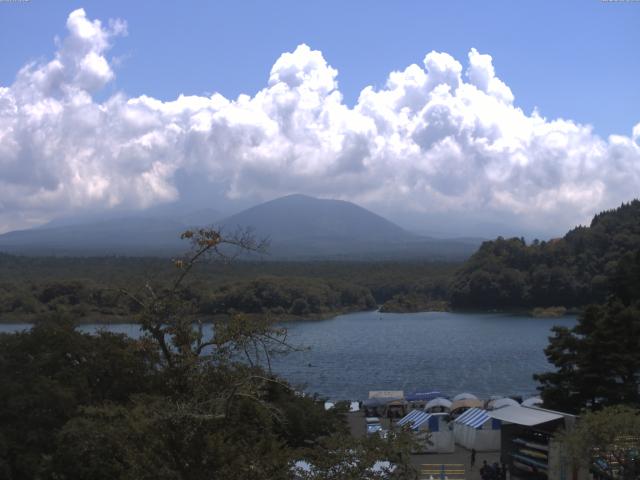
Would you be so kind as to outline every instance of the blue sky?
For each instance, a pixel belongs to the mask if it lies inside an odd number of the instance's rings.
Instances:
[[[518,105],[528,112],[536,106],[548,118],[562,117],[593,125],[599,134],[626,133],[640,118],[640,54],[640,3],[590,0],[488,1],[272,1],[197,1],[163,2],[113,0],[108,2],[33,0],[27,3],[0,4],[0,43],[5,46],[0,57],[0,84],[10,84],[17,70],[28,61],[53,53],[53,37],[64,33],[64,22],[70,11],[83,6],[89,16],[102,19],[123,18],[129,25],[129,37],[119,40],[110,54],[123,57],[112,89],[122,89],[132,96],[147,94],[167,101],[181,94],[200,94],[217,91],[230,98],[242,93],[253,94],[263,86],[274,60],[303,42],[323,52],[328,62],[339,71],[338,81],[346,102],[352,104],[365,85],[383,85],[389,72],[419,61],[431,50],[447,52],[462,59],[471,47],[492,55],[497,72],[514,93]]]
[[[640,1],[373,1],[94,2],[33,0],[0,4],[0,232],[41,224],[59,217],[119,212],[175,204],[230,212],[293,192],[356,202],[414,230],[464,235],[530,232],[551,236],[588,221],[593,214],[637,197],[640,174]]]

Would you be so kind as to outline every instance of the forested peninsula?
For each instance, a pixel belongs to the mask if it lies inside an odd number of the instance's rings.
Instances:
[[[499,239],[483,243],[479,250],[457,271],[449,287],[449,300],[454,308],[501,309],[548,307],[582,307],[590,304],[603,302],[615,289],[640,251],[640,201],[634,200],[615,209],[596,214],[589,227],[582,226],[572,229],[564,237],[547,241],[534,241],[529,245],[521,238]]]

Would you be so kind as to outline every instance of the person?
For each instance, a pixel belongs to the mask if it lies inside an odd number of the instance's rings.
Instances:
[[[473,469],[475,464],[476,457],[476,453],[475,449],[472,448],[471,453],[471,459],[470,461],[471,469]]]
[[[483,460],[483,464],[481,468],[480,469],[480,476],[482,480],[489,480],[489,472],[490,468],[487,463],[486,460]]]

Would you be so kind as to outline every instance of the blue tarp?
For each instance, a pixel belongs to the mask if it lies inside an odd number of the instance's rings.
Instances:
[[[442,396],[441,392],[435,391],[430,392],[417,392],[411,393],[406,395],[405,399],[410,402],[421,401],[428,401]]]
[[[432,415],[428,418],[429,426],[429,431],[434,432],[438,432],[439,430],[439,416],[437,415]]]
[[[490,418],[486,411],[481,409],[475,408],[471,408],[455,419],[454,422],[465,425],[470,426],[477,429],[482,427],[486,421],[490,419]],[[495,427],[495,425],[491,425],[493,429],[500,429]]]

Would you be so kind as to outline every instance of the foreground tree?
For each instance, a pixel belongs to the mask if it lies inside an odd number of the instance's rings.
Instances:
[[[416,450],[420,443],[418,439],[409,430],[401,430],[387,433],[384,437],[378,435],[368,436],[358,440],[342,435],[334,435],[323,439],[318,447],[307,452],[304,462],[298,462],[294,466],[294,473],[297,480],[372,480],[395,479],[410,480],[418,478],[418,473],[411,463],[411,452]]]
[[[308,478],[382,478],[381,474],[409,479],[413,470],[407,448],[412,438],[404,433],[384,439],[354,439],[349,436],[341,411],[324,412],[323,403],[298,393],[271,372],[271,357],[291,351],[286,332],[268,319],[235,315],[206,327],[195,315],[198,299],[190,296],[185,281],[195,265],[212,257],[227,260],[238,252],[262,250],[263,246],[246,233],[226,237],[213,230],[185,231],[194,248],[186,257],[174,260],[177,269],[176,280],[167,286],[147,282],[140,290],[121,292],[138,306],[138,319],[145,334],[138,340],[111,334],[88,335],[78,332],[70,322],[46,322],[23,334],[0,335],[0,479],[35,479],[231,479],[296,479],[295,461],[306,459],[317,466],[314,472],[336,472],[347,467],[350,476],[317,476]],[[382,472],[374,468],[378,461],[387,461],[389,468]]]
[[[55,447],[57,432],[71,419],[78,415],[83,405],[126,402],[134,395],[153,388],[155,358],[139,348],[136,342],[123,336],[102,332],[92,336],[78,332],[67,318],[52,317],[36,325],[30,331],[0,335],[0,477],[14,480],[40,478]]]
[[[640,410],[624,406],[606,407],[596,412],[586,412],[581,418],[577,426],[563,435],[562,440],[572,458],[577,464],[589,469],[605,474],[607,478],[625,480],[637,480],[640,476]]]
[[[640,401],[640,311],[636,306],[625,306],[617,300],[613,300],[604,306],[591,306],[582,315],[577,325],[571,329],[564,327],[553,327],[554,335],[545,351],[549,361],[557,367],[557,371],[538,374],[533,377],[541,384],[540,388],[543,400],[548,407],[577,413],[584,408],[598,408],[602,406],[621,404],[638,405]]]
[[[577,325],[573,328],[555,327],[548,347],[544,350],[549,362],[557,367],[557,371],[538,374],[533,377],[539,381],[542,396],[546,406],[576,413],[585,408],[597,409],[604,406],[617,404],[640,405],[640,292],[637,288],[640,283],[640,252],[627,256],[625,262],[619,266],[612,287],[614,293],[604,305],[589,306],[580,317]]]

